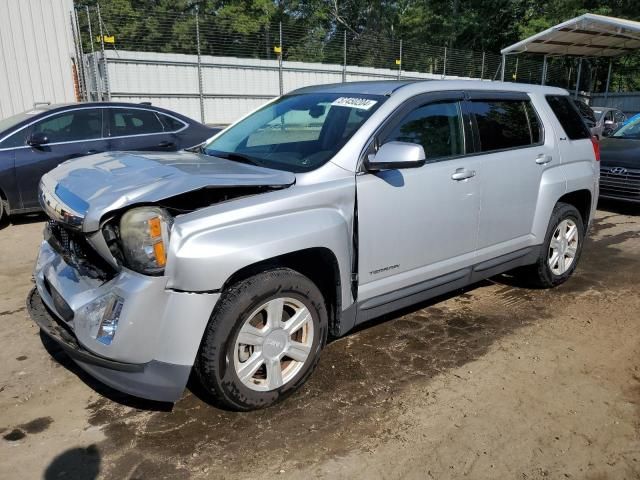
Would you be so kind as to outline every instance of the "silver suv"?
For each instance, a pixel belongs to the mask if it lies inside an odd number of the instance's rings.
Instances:
[[[351,83],[303,88],[270,102],[213,137],[196,152],[160,153],[108,152],[65,163],[41,178],[41,205],[50,216],[34,273],[36,285],[27,302],[33,319],[87,372],[116,389],[151,400],[174,401],[180,398],[192,371],[217,404],[236,410],[249,410],[271,405],[297,390],[310,376],[329,337],[343,336],[357,325],[378,316],[510,270],[539,287],[552,287],[565,281],[575,269],[598,196],[598,149],[565,90],[539,86],[471,81],[400,81]]]

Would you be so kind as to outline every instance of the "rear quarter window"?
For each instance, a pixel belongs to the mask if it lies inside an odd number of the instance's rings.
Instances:
[[[591,137],[590,131],[585,124],[577,108],[570,97],[566,96],[546,96],[546,100],[557,118],[569,139],[574,140],[583,139],[587,139]]]

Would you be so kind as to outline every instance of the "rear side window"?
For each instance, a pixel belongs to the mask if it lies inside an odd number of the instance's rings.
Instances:
[[[182,129],[185,125],[184,123],[170,116],[158,113],[157,114],[164,126],[164,130],[167,132],[174,132]]]
[[[574,140],[590,138],[591,135],[572,99],[567,96],[546,96],[547,101],[557,118],[569,139]]]
[[[508,100],[471,100],[471,109],[476,121],[480,142],[480,152],[487,152],[522,147],[539,144],[542,140],[542,129],[538,118],[534,111],[530,101],[524,100]]]
[[[160,133],[164,132],[164,128],[158,117],[153,111],[146,110],[113,108],[108,110],[111,120],[110,136],[121,136]]]

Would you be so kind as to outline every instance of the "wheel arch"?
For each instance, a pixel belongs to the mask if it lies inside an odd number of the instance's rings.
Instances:
[[[586,229],[591,218],[592,211],[592,193],[587,189],[582,189],[567,193],[558,199],[558,203],[565,203],[574,206],[579,212],[582,218],[585,230]]]
[[[245,266],[232,274],[225,282],[221,290],[223,291],[236,283],[255,275],[274,268],[290,268],[309,278],[320,290],[325,300],[329,317],[329,327],[331,334],[338,335],[340,315],[342,307],[342,300],[340,268],[337,257],[328,247],[312,247],[280,255]]]

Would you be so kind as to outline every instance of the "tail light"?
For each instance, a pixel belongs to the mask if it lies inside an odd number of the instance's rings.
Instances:
[[[591,138],[592,143],[595,156],[595,159],[598,163],[600,160],[600,146],[598,137],[594,135]]]

